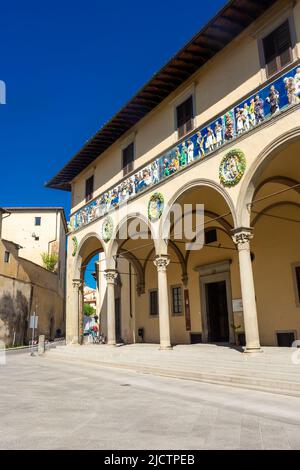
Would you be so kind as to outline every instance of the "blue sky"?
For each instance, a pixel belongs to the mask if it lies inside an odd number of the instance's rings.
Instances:
[[[0,105],[0,154],[3,167],[8,169],[2,173],[0,206],[64,206],[68,218],[70,207],[70,193],[44,188],[44,183],[54,175],[110,117],[180,48],[226,3],[219,0],[204,3],[192,0],[185,4],[178,0],[126,1],[107,2],[91,0],[84,1],[19,1],[1,3],[0,28],[1,60],[0,65],[0,79],[6,83],[7,105]]]

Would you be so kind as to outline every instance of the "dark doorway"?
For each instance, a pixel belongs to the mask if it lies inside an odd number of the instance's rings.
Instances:
[[[122,342],[121,333],[121,319],[120,298],[116,298],[115,301],[115,318],[116,336],[116,340],[118,343]]]
[[[229,328],[228,315],[227,302],[226,281],[221,281],[219,282],[208,283],[205,285],[206,289],[206,297],[208,328],[208,342],[229,342]]]

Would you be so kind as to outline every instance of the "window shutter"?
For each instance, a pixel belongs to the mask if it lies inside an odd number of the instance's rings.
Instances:
[[[266,37],[263,40],[263,44],[265,60],[266,67],[268,76],[272,75],[281,69],[285,66],[292,61],[292,45],[289,27],[289,22],[287,20]]]
[[[178,134],[179,138],[193,129],[193,100],[191,95],[188,99],[176,108],[177,116],[177,126]]]
[[[281,25],[278,29],[276,38],[278,54],[280,59],[280,66],[283,67],[288,64],[291,60],[291,45],[292,47],[291,41],[288,21],[287,21]]]
[[[92,176],[86,180],[86,188],[85,194],[86,202],[90,201],[91,200],[93,196],[94,186],[94,176]]]
[[[123,169],[123,173],[126,174],[130,172],[133,168],[134,154],[134,144],[133,142],[127,146],[123,151],[122,160]]]

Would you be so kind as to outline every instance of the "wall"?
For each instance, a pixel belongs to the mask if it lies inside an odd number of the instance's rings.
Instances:
[[[16,333],[15,340],[15,345],[20,345],[32,338],[28,326],[29,316],[35,311],[39,318],[37,334],[44,334],[48,337],[58,329],[64,334],[64,296],[59,294],[57,275],[46,270],[40,266],[18,256],[18,249],[14,243],[0,240],[0,339],[4,341],[7,345],[12,345],[14,338],[14,332]],[[4,263],[4,250],[10,251],[11,254],[9,263]],[[50,332],[50,325],[52,317],[52,332]]]
[[[61,289],[64,289],[63,279],[65,278],[66,236],[66,229],[64,225],[61,212],[53,210],[49,211],[42,210],[38,211],[26,209],[24,210],[12,210],[9,216],[5,215],[3,219],[2,234],[2,238],[13,241],[15,243],[20,245],[20,256],[37,264],[43,267],[41,253],[52,251],[59,253],[61,274]],[[35,223],[35,217],[41,217],[41,225],[36,227]],[[36,240],[31,234],[35,234],[40,239]]]

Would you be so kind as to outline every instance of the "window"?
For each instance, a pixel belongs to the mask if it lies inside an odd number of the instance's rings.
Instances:
[[[86,202],[90,201],[93,197],[94,187],[94,177],[93,175],[87,179],[85,185],[85,198]]]
[[[217,241],[217,230],[215,229],[210,229],[212,230],[207,230],[205,233],[205,244],[209,244]]]
[[[191,95],[189,98],[178,106],[177,105],[176,112],[177,126],[178,134],[178,138],[180,138],[193,129],[194,125],[193,119],[194,115],[193,110],[193,98]]]
[[[151,290],[149,293],[150,314],[151,315],[158,315],[158,291],[156,290]]]
[[[40,226],[41,224],[41,217],[35,217],[35,226]]]
[[[300,305],[300,265],[297,266],[295,266],[295,278],[296,284],[297,296],[297,300]]]
[[[127,147],[123,149],[122,154],[122,162],[123,174],[125,175],[132,171],[133,170],[134,152],[134,144],[132,141]]]
[[[9,251],[5,251],[4,256],[4,261],[5,263],[9,263],[10,257],[10,253]]]
[[[180,285],[175,287],[172,287],[172,302],[173,314],[177,315],[181,315],[182,313],[182,293]]]
[[[277,338],[277,343],[279,347],[290,347],[295,340],[295,333],[292,331],[287,331],[285,332],[276,332]]]
[[[292,44],[290,30],[289,25],[289,21],[287,20],[278,27],[271,33],[263,39],[263,47],[264,55],[267,77],[272,75],[279,71],[292,61]]]

